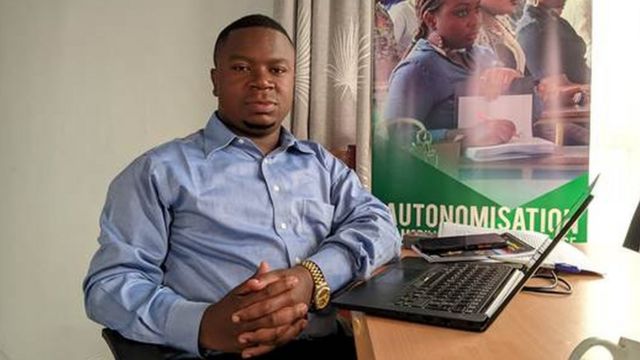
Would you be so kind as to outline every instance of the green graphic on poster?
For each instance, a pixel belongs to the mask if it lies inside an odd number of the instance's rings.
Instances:
[[[387,5],[376,1],[374,37],[373,185],[373,193],[387,203],[401,232],[417,230],[435,232],[442,221],[501,229],[530,230],[552,234],[576,200],[588,187],[590,96],[590,69],[587,63],[586,43],[563,16],[562,2],[539,1],[525,4],[495,0],[481,0],[479,12],[472,2],[449,0],[406,0]],[[583,216],[567,237],[568,241],[586,242],[586,216]],[[414,34],[412,43],[399,36],[408,32]]]

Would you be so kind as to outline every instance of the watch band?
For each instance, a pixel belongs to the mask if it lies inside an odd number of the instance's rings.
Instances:
[[[323,309],[328,306],[330,298],[330,289],[328,284],[319,266],[312,261],[308,260],[305,260],[299,264],[304,267],[308,270],[311,275],[314,285],[312,297],[312,303],[314,311],[318,311]]]

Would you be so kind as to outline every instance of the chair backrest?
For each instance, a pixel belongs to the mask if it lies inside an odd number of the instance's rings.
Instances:
[[[350,169],[355,169],[356,163],[356,145],[349,145],[339,148],[333,148],[329,151],[336,157],[345,163]]]
[[[161,347],[157,345],[142,343],[125,338],[116,331],[106,328],[102,329],[102,336],[112,353],[115,360],[160,360],[166,358],[165,354],[161,351]]]
[[[640,253],[640,202],[639,202],[631,221],[624,244],[623,246],[632,250],[639,251]]]

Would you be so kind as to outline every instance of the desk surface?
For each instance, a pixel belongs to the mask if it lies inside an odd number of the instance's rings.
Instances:
[[[608,272],[604,278],[592,275],[567,275],[574,288],[571,296],[559,296],[535,294],[525,292],[519,293],[485,332],[477,333],[406,322],[365,315],[357,312],[353,313],[354,331],[359,359],[475,359],[567,359],[573,348],[583,339],[593,336],[605,338],[617,343],[620,335],[640,341],[640,254],[619,246],[606,246],[580,245],[581,249]]]

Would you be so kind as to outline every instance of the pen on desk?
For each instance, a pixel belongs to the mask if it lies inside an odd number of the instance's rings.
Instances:
[[[554,270],[558,272],[574,273],[578,273],[581,271],[577,266],[566,263],[555,263],[554,266]]]

